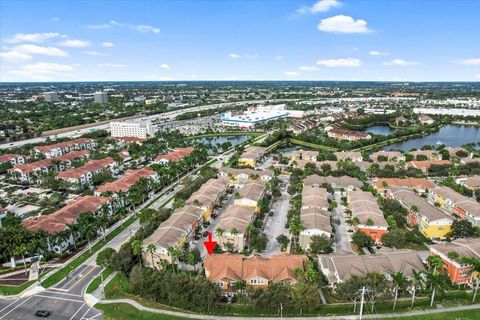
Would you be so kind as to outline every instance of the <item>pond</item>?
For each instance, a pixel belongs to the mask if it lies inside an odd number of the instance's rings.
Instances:
[[[401,150],[408,151],[414,148],[418,149],[425,145],[438,145],[443,144],[449,147],[458,147],[470,143],[476,143],[480,142],[480,127],[476,126],[462,125],[448,125],[443,127],[438,131],[427,136],[412,139],[390,145],[383,148],[385,150]]]
[[[193,141],[199,142],[204,144],[208,147],[209,151],[210,156],[211,155],[225,151],[222,147],[223,144],[227,143],[228,148],[234,147],[248,140],[252,139],[252,136],[246,135],[237,135],[233,136],[216,136],[193,139]]]
[[[366,132],[371,134],[380,135],[384,135],[382,136],[388,135],[394,132],[394,129],[386,125],[371,125],[373,126],[369,126],[363,130]]]

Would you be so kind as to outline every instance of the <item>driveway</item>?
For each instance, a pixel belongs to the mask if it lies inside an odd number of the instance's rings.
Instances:
[[[268,239],[267,246],[263,253],[268,256],[277,254],[281,252],[281,246],[276,239],[279,235],[283,234],[288,236],[288,229],[284,228],[287,222],[287,216],[289,208],[290,196],[286,190],[288,189],[289,181],[289,176],[285,175],[280,175],[279,178],[280,181],[285,184],[285,188],[281,188],[282,195],[273,202],[271,210],[274,212],[273,217],[267,216],[264,231]]]
[[[332,213],[332,217],[333,225],[335,229],[335,252],[345,251],[348,252],[353,252],[351,247],[350,240],[345,221],[344,212],[344,207],[341,200],[341,192],[335,191],[334,197],[338,205],[338,207],[334,209]]]

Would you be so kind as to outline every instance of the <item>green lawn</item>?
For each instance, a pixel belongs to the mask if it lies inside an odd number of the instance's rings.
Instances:
[[[104,314],[104,320],[162,320],[166,319],[179,320],[184,320],[188,318],[176,317],[172,316],[140,311],[133,307],[127,304],[97,304],[95,307],[101,310]],[[399,320],[403,319],[414,320],[476,320],[480,319],[480,310],[470,310],[466,311],[459,311],[417,316],[392,318],[387,318],[390,320]]]
[[[227,136],[251,136],[255,138],[263,134],[259,132],[240,132],[234,131],[236,132],[226,132],[216,133],[202,134],[194,136],[187,137],[187,139],[195,139],[208,137]]]
[[[32,280],[33,281],[28,281],[18,286],[4,285],[0,285],[0,295],[6,295],[4,296],[10,295],[14,295],[18,294],[29,287],[31,285],[35,282]]]
[[[136,216],[132,216],[121,225],[106,236],[106,241],[100,241],[93,246],[91,251],[87,251],[82,254],[69,263],[64,267],[56,272],[45,280],[40,283],[44,288],[48,288],[54,285],[63,279],[73,270],[82,264],[96,252],[100,250],[104,245],[114,238],[129,226],[137,219]]]
[[[95,291],[99,286],[101,283],[101,275],[98,276],[90,282],[86,290],[86,293],[91,293]],[[113,271],[109,268],[106,269],[102,271],[103,279],[105,280],[112,272]]]
[[[320,145],[303,141],[295,139],[288,139],[288,143],[289,142],[293,144],[299,145],[311,148],[315,150],[326,151],[336,151],[336,149],[331,147]]]

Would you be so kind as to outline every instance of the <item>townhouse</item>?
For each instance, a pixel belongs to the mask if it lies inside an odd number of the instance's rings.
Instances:
[[[274,173],[270,170],[256,170],[248,168],[244,168],[240,169],[227,167],[222,167],[219,171],[220,177],[225,178],[229,180],[231,185],[238,187],[242,187],[247,181],[252,180],[260,180],[264,182],[270,181],[273,177]]]
[[[423,161],[430,160],[442,160],[442,155],[438,152],[435,150],[413,150],[415,151],[411,151],[407,154],[413,156],[413,160]]]
[[[480,226],[480,205],[477,201],[472,198],[467,197],[445,186],[438,186],[429,190],[429,199],[432,203],[437,204],[445,211],[450,214],[456,215],[461,219],[466,219],[470,221],[474,226]]]
[[[374,178],[372,182],[373,186],[380,192],[385,192],[386,189],[393,188],[406,188],[414,190],[421,192],[424,192],[435,187],[435,185],[433,181],[428,180],[424,178],[416,178],[411,177],[407,178]]]
[[[196,229],[202,222],[202,211],[200,208],[190,205],[186,205],[186,206],[176,209],[166,221],[162,222],[155,232],[143,241],[144,249],[150,244],[155,245],[156,250],[152,253],[148,253],[145,249],[142,258],[146,266],[154,268],[161,267],[160,262],[163,260],[172,263],[174,262],[168,248],[183,248],[184,243],[191,241],[194,235]]]
[[[179,161],[192,153],[193,153],[194,149],[193,147],[186,147],[184,148],[175,148],[170,152],[166,154],[164,154],[158,155],[155,162],[160,164],[165,165],[169,164],[171,162],[175,162]]]
[[[434,123],[435,122],[431,117],[427,115],[422,114],[418,116],[418,118],[419,122],[424,125],[430,125]]]
[[[420,169],[424,174],[428,174],[428,169],[433,165],[445,166],[451,164],[451,161],[447,160],[427,160],[423,161],[411,161],[407,163],[407,166],[413,168]]]
[[[469,189],[470,190],[475,191],[479,189],[480,187],[480,175],[473,175],[475,176],[465,177],[459,177],[456,179],[456,183],[461,185]]]
[[[10,163],[12,167],[13,166],[24,164],[27,162],[27,159],[25,155],[17,154],[12,154],[8,153],[6,154],[0,155],[0,165],[6,163]]]
[[[470,273],[471,269],[470,265],[466,264],[461,261],[463,257],[474,257],[476,258],[480,257],[480,239],[476,238],[461,238],[448,242],[443,242],[430,246],[430,254],[440,256],[443,262],[443,269],[447,272],[452,283],[460,285],[463,284],[473,287],[475,283]],[[459,256],[454,258],[451,254],[453,251]]]
[[[317,123],[315,120],[309,119],[296,124],[293,126],[292,130],[294,134],[298,134],[315,128],[319,125]]]
[[[47,242],[49,251],[57,253],[63,253],[78,240],[80,235],[78,235],[75,240],[73,235],[71,235],[66,239],[62,240],[61,242],[53,241],[53,236],[65,230],[68,225],[75,223],[77,219],[82,213],[89,212],[96,214],[102,210],[106,210],[107,213],[111,214],[111,206],[110,199],[106,197],[88,196],[81,196],[72,201],[59,210],[53,213],[32,218],[28,218],[22,221],[22,225],[29,230],[36,231],[41,230],[45,232],[48,237]]]
[[[305,251],[309,251],[313,235],[314,236],[325,236],[329,238],[331,237],[333,230],[331,224],[331,214],[329,210],[328,197],[328,193],[326,189],[317,187],[308,186],[304,186],[302,193],[302,206],[300,212],[300,217],[303,228],[299,235],[299,246]]]
[[[274,255],[267,258],[256,256],[248,257],[238,254],[213,254],[206,257],[204,264],[205,266],[205,276],[211,281],[219,285],[224,296],[232,296],[236,294],[235,283],[239,281],[245,281],[248,287],[259,288],[267,288],[271,283],[294,284],[298,281],[296,274],[296,270],[304,271],[307,258],[305,255],[294,255],[284,254]]]
[[[336,287],[337,284],[345,282],[353,276],[363,277],[370,273],[379,273],[384,275],[387,280],[392,281],[391,274],[399,272],[409,279],[413,276],[413,270],[420,272],[426,271],[422,259],[416,251],[406,250],[397,250],[390,252],[378,253],[374,255],[339,254],[319,255],[318,259],[320,271],[325,275],[331,287]]]
[[[86,158],[89,156],[89,151],[85,150],[80,151],[73,151],[63,155],[54,158],[50,158],[24,164],[21,164],[9,169],[11,179],[25,183],[41,183],[43,179],[42,175],[46,174],[52,171],[62,171],[71,167],[74,160],[78,160]]]
[[[407,221],[411,226],[416,225],[421,233],[428,238],[434,240],[443,240],[451,230],[451,225],[453,221],[452,217],[436,207],[427,202],[427,200],[421,197],[411,190],[403,188],[390,188],[388,192],[390,196],[398,200],[402,205],[408,209]]]
[[[260,208],[259,203],[260,199],[262,199],[265,194],[265,182],[258,180],[250,180],[244,184],[242,188],[235,194],[234,204],[238,206],[246,206],[254,208],[257,213],[259,212]]]
[[[382,150],[373,153],[369,155],[369,159],[374,162],[395,161],[403,161],[406,159],[405,158],[404,154],[398,151],[386,151]]]
[[[186,200],[186,204],[196,206],[202,210],[202,214],[204,221],[208,221],[211,217],[214,210],[221,200],[222,196],[225,194],[228,189],[228,181],[225,179],[209,179],[205,184],[200,187],[200,189],[195,192]]]
[[[332,176],[327,176],[311,175],[307,177],[303,180],[304,186],[309,186],[318,188],[323,186],[325,184],[330,184],[333,188],[337,189],[341,189],[343,188],[349,190],[353,190],[356,188],[360,188],[364,185],[361,181],[356,178],[348,176],[342,176],[338,177]]]
[[[255,208],[248,206],[229,205],[220,217],[215,231],[221,230],[221,232],[215,232],[213,236],[214,239],[220,247],[224,250],[230,249],[234,251],[241,252],[244,250],[245,244],[245,240],[247,233],[247,226],[251,224],[255,217]]]
[[[303,160],[312,161],[317,161],[317,157],[319,153],[318,151],[306,150],[300,149],[302,150],[296,150],[286,156],[289,158],[293,161]]]
[[[243,152],[238,161],[238,164],[241,166],[250,167],[254,168],[256,166],[257,162],[261,160],[261,158],[265,155],[266,151],[266,148],[260,147],[249,147]]]
[[[328,136],[335,139],[340,140],[356,141],[366,139],[371,139],[372,137],[370,134],[358,131],[353,131],[336,128],[331,129],[326,132]]]
[[[42,156],[48,159],[61,156],[66,154],[72,151],[87,150],[93,150],[97,147],[97,143],[95,139],[85,138],[79,138],[75,139],[50,145],[42,146],[38,146],[34,147],[34,151],[36,156]]]
[[[378,206],[376,198],[369,192],[358,190],[360,191],[351,191],[347,193],[348,197],[348,206],[352,213],[352,219],[354,218],[358,219],[358,223],[356,229],[361,231],[370,236],[375,243],[382,243],[382,235],[388,232],[388,224],[384,217],[382,210]]]
[[[109,172],[112,174],[118,173],[118,163],[110,157],[105,158],[97,160],[90,160],[82,166],[77,168],[73,168],[63,171],[58,174],[57,178],[65,181],[69,183],[71,189],[79,189],[84,186],[88,186],[92,184],[94,176],[103,172]]]
[[[361,153],[360,152],[348,151],[344,151],[340,152],[334,152],[335,157],[336,155],[337,161],[345,160],[349,160],[348,159],[354,162],[361,162],[363,161],[363,157]]]
[[[145,167],[140,169],[134,170],[127,170],[125,174],[118,179],[112,182],[108,182],[102,185],[95,191],[95,195],[106,195],[112,197],[119,205],[123,205],[127,204],[126,198],[131,187],[135,185],[141,178],[145,178],[152,181],[158,181],[159,178],[157,173],[149,167]]]
[[[314,164],[317,169],[322,169],[322,166],[326,165],[330,166],[331,170],[337,170],[338,168],[338,166],[337,161],[325,160],[327,161],[318,161],[302,160],[298,159],[294,161],[294,165],[298,168],[304,170],[307,163],[309,163]]]
[[[480,161],[480,157],[476,157],[478,158],[461,158],[460,163],[463,164],[470,164],[479,163]]]

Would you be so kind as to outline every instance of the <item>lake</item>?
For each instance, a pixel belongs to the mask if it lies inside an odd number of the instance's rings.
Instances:
[[[418,149],[425,145],[438,145],[443,144],[449,147],[458,147],[468,143],[475,143],[480,142],[480,127],[476,126],[460,125],[448,125],[441,128],[439,131],[426,136],[405,141],[389,145],[383,148],[385,150],[401,150],[408,151],[413,148]]]
[[[194,141],[202,143],[208,146],[209,148],[209,154],[212,155],[214,154],[213,150],[210,149],[211,146],[216,146],[218,149],[218,151],[222,151],[222,147],[221,145],[226,142],[230,142],[231,146],[232,147],[236,146],[248,140],[252,139],[252,136],[246,135],[237,135],[233,136],[216,136],[193,139]]]
[[[371,134],[380,135],[388,135],[394,132],[394,130],[388,126],[384,125],[373,125],[364,129],[364,131]]]

